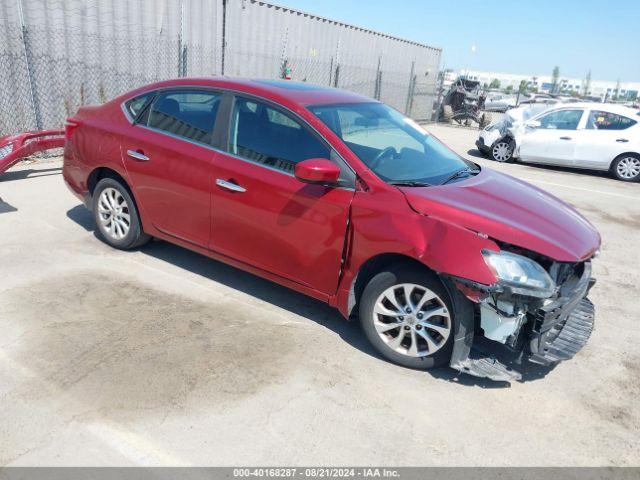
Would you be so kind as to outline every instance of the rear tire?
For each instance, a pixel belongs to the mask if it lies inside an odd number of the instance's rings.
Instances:
[[[444,122],[448,124],[451,124],[453,119],[453,115],[454,115],[452,107],[449,105],[444,105],[443,108],[442,117]]]
[[[360,322],[366,336],[376,350],[389,361],[408,368],[425,370],[448,364],[451,357],[455,328],[454,311],[450,295],[438,277],[427,269],[408,264],[401,264],[375,275],[365,288],[360,301]]]
[[[102,178],[94,188],[92,209],[97,228],[96,230],[101,240],[115,248],[125,250],[136,248],[148,242],[152,238],[144,233],[136,205],[127,187],[117,180],[112,178]]]
[[[613,161],[610,170],[612,176],[616,179],[627,182],[635,182],[640,180],[640,155],[627,153],[619,156]]]

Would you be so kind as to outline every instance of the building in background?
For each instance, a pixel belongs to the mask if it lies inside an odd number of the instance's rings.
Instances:
[[[627,82],[591,80],[588,91],[584,93],[585,87],[585,78],[571,78],[560,76],[559,89],[562,93],[568,94],[585,95],[603,100],[612,100],[616,98],[622,101],[631,101],[640,98],[640,82]],[[452,81],[459,75],[465,76],[471,80],[476,80],[487,87],[499,83],[499,89],[503,90],[509,88],[515,92],[519,89],[521,82],[525,80],[528,91],[536,91],[540,93],[551,93],[553,86],[553,81],[551,75],[527,75],[485,71],[465,70],[458,72],[451,70],[445,75],[445,81],[450,77]]]

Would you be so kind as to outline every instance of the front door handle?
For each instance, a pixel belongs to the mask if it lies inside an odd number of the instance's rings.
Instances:
[[[235,192],[237,192],[241,193],[246,192],[246,189],[235,183],[226,181],[222,179],[218,178],[217,180],[216,178],[216,184],[222,188]]]
[[[149,161],[150,159],[149,157],[145,155],[140,151],[131,150],[127,150],[127,155],[132,158],[139,161]]]
[[[560,137],[561,140],[571,140],[571,137],[565,136]]]
[[[620,138],[615,140],[617,141],[615,142],[623,143],[627,143],[629,140],[625,138]]]

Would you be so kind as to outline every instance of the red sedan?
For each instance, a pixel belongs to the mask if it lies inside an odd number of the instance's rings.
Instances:
[[[533,186],[461,158],[412,121],[386,105],[354,93],[288,81],[206,78],[172,80],[145,86],[100,106],[83,107],[67,122],[63,174],[68,187],[92,210],[100,237],[115,249],[139,248],[154,236],[254,273],[335,306],[346,318],[359,318],[365,334],[382,357],[408,367],[425,369],[446,364],[464,372],[496,379],[518,379],[517,363],[527,361],[548,365],[570,358],[585,344],[593,328],[594,308],[586,297],[591,285],[591,260],[599,250],[600,236],[591,224],[567,204]]]

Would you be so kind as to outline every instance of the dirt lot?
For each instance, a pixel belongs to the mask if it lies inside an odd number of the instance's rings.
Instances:
[[[501,165],[477,158],[473,145],[478,131],[438,126],[431,131],[463,155],[536,184],[577,206],[600,230],[605,244],[594,269],[599,280],[591,295],[597,307],[597,328],[588,346],[576,358],[550,371],[532,370],[525,382],[508,385],[482,381],[444,369],[428,373],[402,369],[378,359],[363,339],[357,326],[346,322],[330,308],[301,295],[172,245],[158,241],[134,253],[112,250],[94,238],[92,217],[64,187],[57,161],[17,167],[0,178],[0,344],[0,465],[163,465],[320,464],[339,465],[638,465],[640,461],[640,332],[637,309],[640,255],[640,185],[619,183],[600,174],[518,165]]]

